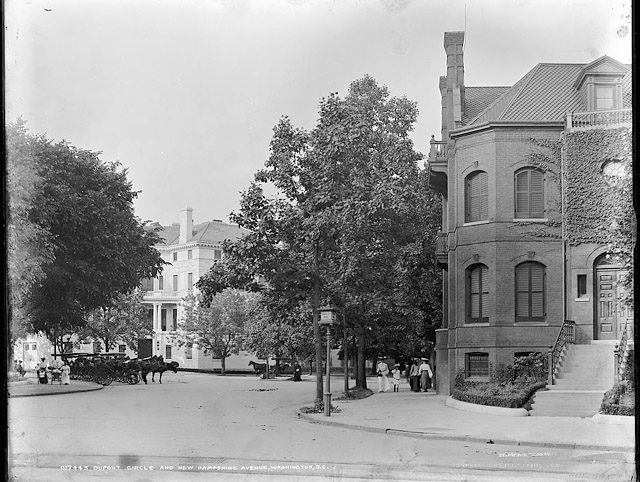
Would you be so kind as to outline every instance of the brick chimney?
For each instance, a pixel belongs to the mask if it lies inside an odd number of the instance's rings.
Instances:
[[[440,84],[442,96],[443,114],[446,109],[446,115],[443,116],[442,140],[448,140],[448,132],[462,126],[462,109],[464,101],[464,58],[463,60],[464,36],[465,32],[461,31],[454,32],[445,32],[444,37],[444,46],[447,57],[447,73],[446,78],[442,78]]]
[[[193,221],[192,216],[193,208],[188,207],[180,211],[180,225],[179,244],[183,244],[187,242],[193,235]]]

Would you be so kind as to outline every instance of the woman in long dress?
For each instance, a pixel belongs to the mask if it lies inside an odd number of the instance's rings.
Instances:
[[[69,385],[70,379],[70,369],[69,365],[65,362],[61,369],[61,382],[66,385]]]
[[[389,388],[389,383],[387,377],[389,371],[388,366],[382,359],[377,366],[377,370],[379,386],[379,393],[386,392]]]

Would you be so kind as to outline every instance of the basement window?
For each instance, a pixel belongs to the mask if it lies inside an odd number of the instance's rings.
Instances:
[[[466,378],[477,377],[489,377],[489,353],[467,353],[466,356]]]

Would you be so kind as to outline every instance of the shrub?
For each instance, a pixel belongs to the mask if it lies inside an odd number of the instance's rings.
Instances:
[[[299,411],[302,413],[324,413],[324,400],[316,399],[313,407],[300,407]],[[340,412],[340,409],[333,405],[331,405],[330,410],[331,413],[336,413]]]
[[[499,364],[495,371],[492,370],[490,374],[490,378],[493,383],[509,383],[514,381],[516,377],[514,367],[510,365]]]
[[[514,366],[501,364],[494,370],[490,363],[489,368],[489,381],[474,381],[465,379],[465,369],[458,370],[455,377],[453,390],[451,394],[453,398],[464,402],[482,405],[509,408],[519,408],[530,405],[530,401],[534,393],[546,386],[545,368],[546,358],[542,353],[534,353],[530,355],[514,358]],[[517,382],[521,378],[524,382]]]
[[[459,369],[456,373],[454,381],[454,389],[462,389],[465,385],[467,383],[465,379],[465,370],[463,369]]]
[[[601,406],[600,412],[607,415],[635,416],[635,397],[633,384],[623,380],[621,383],[614,385],[614,387],[605,393]]]
[[[514,372],[514,377],[522,377],[529,380],[537,380],[541,381],[545,379],[547,375],[547,355],[537,352],[526,356],[515,357],[513,370]]]
[[[507,408],[520,408],[526,405],[535,392],[545,387],[547,382],[536,382],[532,384],[513,384],[509,383],[502,385],[496,385],[492,383],[479,383],[469,384],[462,389],[454,388],[452,392],[452,397],[457,400],[481,405],[502,407]]]

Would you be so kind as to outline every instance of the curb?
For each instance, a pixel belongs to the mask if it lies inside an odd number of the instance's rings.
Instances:
[[[99,384],[98,386],[82,388],[74,390],[69,390],[53,392],[45,393],[30,393],[18,394],[12,395],[8,389],[7,394],[8,398],[20,398],[42,396],[62,395],[67,394],[78,393],[101,390],[105,387]]]
[[[602,424],[628,425],[635,425],[635,416],[609,415],[598,413],[591,418],[592,422]]]
[[[574,443],[550,442],[540,442],[510,439],[493,439],[489,437],[485,437],[466,435],[447,435],[435,433],[423,432],[417,432],[386,428],[379,428],[345,423],[316,418],[300,412],[298,412],[298,418],[311,423],[368,432],[431,440],[438,440],[457,441],[478,443],[508,445],[566,449],[577,450],[598,450],[628,452],[635,453],[635,447],[594,445]]]
[[[457,400],[451,397],[448,397],[445,403],[448,406],[455,409],[471,412],[495,415],[517,417],[524,417],[529,416],[528,410],[521,408],[510,408],[480,405],[470,403]]]

